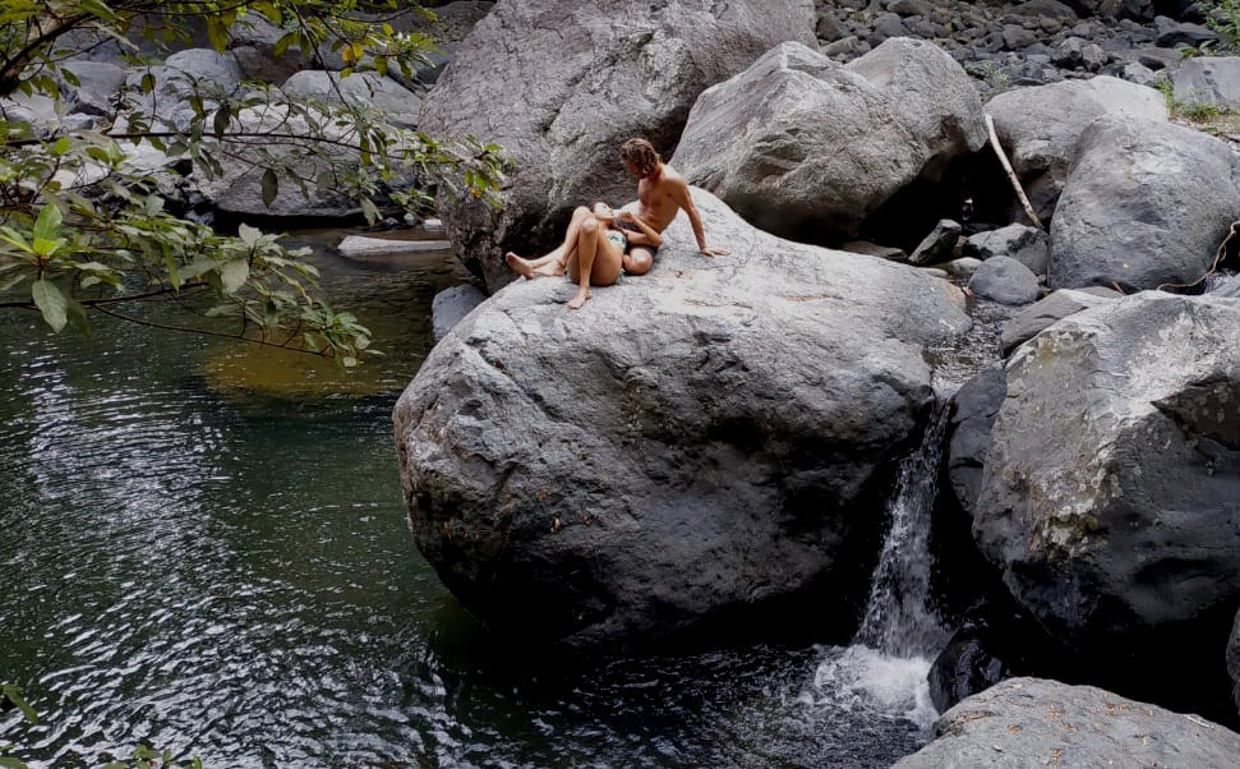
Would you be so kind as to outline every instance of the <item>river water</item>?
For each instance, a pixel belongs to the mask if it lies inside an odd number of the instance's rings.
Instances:
[[[26,316],[0,316],[0,681],[20,684],[41,720],[32,726],[14,712],[0,714],[0,741],[34,766],[96,766],[144,742],[203,759],[208,767],[865,767],[885,767],[924,743],[932,714],[925,697],[926,659],[895,656],[868,647],[750,648],[676,657],[622,658],[582,665],[566,659],[528,659],[481,631],[440,584],[407,535],[391,433],[390,408],[429,350],[429,307],[435,292],[467,279],[444,252],[358,262],[336,256],[311,237],[329,294],[357,311],[388,355],[341,384],[331,366],[232,343],[114,323],[97,324],[91,339],[51,334]]]

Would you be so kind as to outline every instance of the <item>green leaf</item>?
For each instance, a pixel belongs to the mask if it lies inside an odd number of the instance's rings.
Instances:
[[[219,53],[223,53],[227,47],[228,41],[227,31],[224,24],[217,18],[207,17],[207,33],[208,39],[212,47]]]
[[[61,137],[53,144],[50,153],[54,156],[61,156],[70,150],[70,140],[66,137]]]
[[[221,268],[220,273],[223,291],[227,296],[234,293],[244,285],[249,276],[249,263],[244,259],[238,259],[229,262]]]
[[[53,330],[58,333],[63,329],[67,322],[67,312],[68,306],[67,299],[57,286],[46,280],[36,280],[32,285],[32,298],[36,306],[41,312],[44,319]]]
[[[34,228],[34,236],[36,240],[41,239],[51,241],[57,239],[62,219],[62,215],[58,206],[49,203],[43,207],[36,220]]]
[[[264,171],[261,182],[262,190],[262,200],[268,209],[277,197],[279,183],[278,178],[273,170],[269,168]]]
[[[255,228],[243,223],[238,226],[238,236],[245,245],[251,248],[255,246],[262,234],[261,230]]]
[[[227,130],[231,116],[231,110],[228,104],[224,104],[219,107],[214,114],[213,123],[213,130],[216,138],[222,138]]]
[[[378,208],[369,198],[362,198],[360,204],[364,215],[368,223],[373,224],[377,222],[382,217]]]
[[[0,687],[0,693],[22,712],[26,719],[33,723],[38,724],[38,715],[25,700],[21,693],[21,691],[16,685],[8,684]]]
[[[150,94],[155,89],[156,83],[156,79],[153,73],[147,72],[142,78],[140,82],[140,89],[142,94]]]
[[[210,308],[204,312],[204,316],[210,318],[235,315],[240,311],[236,305],[228,304],[226,305],[220,305]]]
[[[18,759],[13,757],[0,757],[0,766],[4,769],[28,769],[27,765]]]

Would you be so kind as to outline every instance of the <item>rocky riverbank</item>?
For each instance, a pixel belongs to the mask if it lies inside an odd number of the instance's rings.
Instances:
[[[765,47],[740,68],[702,69],[751,9],[743,2],[712,4],[711,28],[695,39],[676,26],[707,9],[687,0],[641,17],[630,36],[587,51],[590,30],[607,27],[600,11],[534,14],[500,1],[426,100],[427,124],[441,131],[483,132],[492,122],[475,104],[533,117],[502,126],[521,165],[510,208],[497,217],[471,205],[442,211],[465,259],[494,294],[447,335],[397,407],[396,422],[412,525],[423,551],[466,605],[497,626],[523,624],[523,634],[587,648],[664,645],[683,638],[776,636],[797,624],[824,640],[845,641],[855,628],[883,522],[873,520],[898,459],[925,429],[934,370],[911,365],[913,358],[937,361],[968,332],[945,277],[969,286],[978,323],[995,324],[989,366],[955,394],[934,533],[941,618],[958,630],[930,674],[941,709],[1016,674],[1104,685],[1135,698],[1233,723],[1240,510],[1234,503],[1240,368],[1231,358],[1240,317],[1228,286],[1201,298],[1205,275],[1226,262],[1229,227],[1240,213],[1235,154],[1228,143],[1181,123],[1187,78],[1227,70],[1229,60],[1187,57],[1222,43],[1187,9],[1143,2],[980,4],[899,1],[764,6]],[[557,281],[512,285],[498,255],[508,248],[529,252],[562,225],[574,191],[619,202],[632,190],[610,152],[637,128],[622,115],[637,113],[693,184],[710,240],[733,248],[731,257],[704,260],[681,220],[651,275],[602,291],[577,315],[560,307],[569,288]],[[570,53],[534,75],[505,59],[506,40],[539,41],[557,16]],[[1168,713],[1149,733],[1173,742],[1182,717],[1205,737],[1236,738],[1220,726]],[[987,142],[988,116],[1036,219],[1028,215]],[[1096,745],[1069,741],[1053,750],[1101,765],[1114,758]],[[976,765],[1017,766],[1035,754],[1015,743]],[[1098,690],[1073,689],[1061,697],[1087,721]],[[1227,108],[1227,88],[1217,76],[1204,99]],[[1224,766],[1218,746],[1202,748],[1202,766]],[[1104,720],[1093,727],[1116,736],[1131,726]],[[1061,696],[1026,683],[1040,703]],[[1035,730],[1014,715],[1002,728]],[[1106,699],[1123,712],[1146,706]]]
[[[1208,274],[1226,264],[1240,199],[1235,151],[1226,142],[1174,119],[1195,103],[1223,113],[1240,97],[1240,59],[1196,57],[1224,42],[1186,4],[1137,0],[1001,3],[691,0],[613,5],[505,0],[445,6],[450,62],[432,90],[376,75],[340,80],[329,52],[275,56],[271,29],[255,28],[223,54],[195,48],[167,58],[158,89],[145,89],[143,74],[101,51],[66,91],[69,112],[61,117],[34,99],[4,105],[45,124],[119,130],[140,108],[175,126],[188,114],[178,72],[235,90],[251,77],[297,91],[382,105],[394,121],[436,134],[475,135],[503,143],[517,159],[503,210],[445,200],[442,213],[460,257],[491,296],[451,326],[396,408],[396,436],[411,527],[423,554],[466,606],[490,626],[588,651],[785,638],[848,642],[863,612],[896,468],[925,432],[936,398],[952,398],[943,486],[934,510],[939,612],[956,633],[930,674],[938,706],[949,711],[929,755],[974,756],[977,765],[1020,765],[1054,739],[1082,765],[1149,756],[1123,740],[1144,728],[1158,745],[1191,739],[1204,767],[1234,758],[1234,735],[1221,726],[1050,682],[991,685],[1017,673],[1104,686],[1131,697],[1237,724],[1240,646],[1240,415],[1240,308],[1234,283],[1202,296]],[[532,252],[552,244],[575,204],[632,197],[614,150],[632,134],[649,137],[690,179],[711,242],[732,249],[728,257],[702,257],[684,218],[673,225],[654,271],[606,289],[571,315],[563,281],[510,284],[503,251]],[[228,166],[215,180],[166,162],[157,146],[141,144],[128,162],[150,169],[172,202],[206,215],[349,218],[357,207],[328,188],[268,208],[250,168]],[[1041,736],[1029,708],[1057,700],[1071,721],[1116,737],[1120,755],[1059,734],[989,752],[951,740],[968,733],[993,746],[991,727]],[[978,329],[987,323],[984,368],[960,390],[942,386],[945,352]],[[988,146],[988,118],[1033,216]],[[257,127],[282,115],[243,113]],[[1113,709],[1145,720],[1109,719]]]

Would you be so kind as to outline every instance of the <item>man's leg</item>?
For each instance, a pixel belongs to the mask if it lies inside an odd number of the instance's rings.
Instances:
[[[650,249],[638,246],[633,248],[623,256],[623,267],[626,273],[633,275],[643,275],[651,269],[653,262],[653,254]]]

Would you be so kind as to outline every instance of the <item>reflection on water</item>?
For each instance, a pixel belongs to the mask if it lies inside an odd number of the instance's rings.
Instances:
[[[0,717],[0,742],[19,743],[34,766],[94,765],[143,741],[204,758],[212,767],[884,767],[926,738],[904,711],[814,675],[838,650],[749,649],[674,659],[626,659],[575,668],[558,659],[534,660],[505,651],[504,640],[482,635],[418,555],[407,533],[391,436],[390,407],[429,350],[429,307],[433,293],[467,278],[442,255],[353,263],[325,253],[316,257],[335,301],[354,308],[388,354],[341,388],[333,368],[285,368],[266,350],[116,324],[100,324],[91,340],[49,333],[24,316],[0,318],[0,570],[0,679],[22,685],[43,718],[33,727],[11,712]]]

